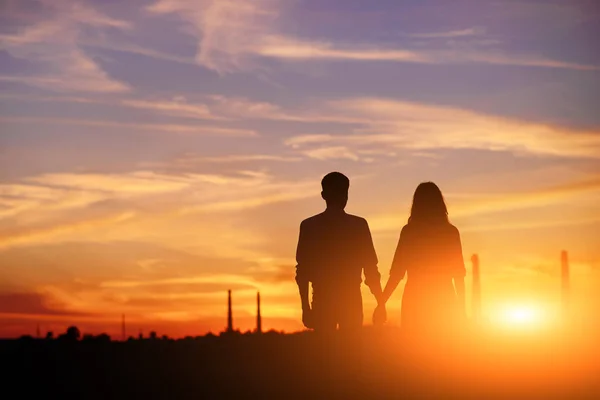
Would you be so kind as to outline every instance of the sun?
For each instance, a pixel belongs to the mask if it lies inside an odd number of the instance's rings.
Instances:
[[[520,304],[507,304],[497,307],[494,311],[491,319],[497,327],[506,330],[537,330],[550,326],[553,320],[551,313],[540,304]]]
[[[504,311],[504,319],[506,323],[518,325],[530,325],[539,322],[540,316],[538,311],[533,308],[529,306],[518,306],[509,308]]]

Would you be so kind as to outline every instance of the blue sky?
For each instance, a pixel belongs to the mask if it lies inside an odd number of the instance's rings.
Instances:
[[[465,257],[477,251],[488,264],[490,305],[501,302],[505,293],[523,285],[553,297],[553,274],[534,275],[552,269],[563,246],[570,250],[580,276],[596,272],[600,258],[594,239],[600,225],[600,94],[600,53],[595,42],[600,35],[600,7],[593,1],[285,1],[281,0],[27,1],[6,0],[0,6],[0,232],[0,292],[36,297],[49,310],[71,310],[109,319],[107,309],[124,309],[144,323],[184,324],[177,333],[220,315],[222,288],[211,292],[209,282],[243,282],[241,313],[251,322],[253,291],[261,288],[275,327],[298,328],[296,292],[290,277],[299,221],[323,208],[319,195],[319,179],[330,170],[341,170],[352,179],[349,211],[369,218],[385,278],[398,234],[406,217],[414,187],[424,179],[438,182],[449,202],[450,216],[462,232]],[[13,323],[11,333],[44,312],[21,305],[1,314]],[[98,251],[108,253],[115,252],[91,272],[68,260],[75,251],[84,260],[97,260]],[[23,267],[33,263],[40,266],[25,274]],[[143,290],[151,282],[162,290]],[[206,322],[202,329],[216,329],[213,322]]]

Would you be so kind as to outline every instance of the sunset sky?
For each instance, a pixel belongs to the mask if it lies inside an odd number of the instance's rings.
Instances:
[[[300,220],[324,210],[319,179],[336,169],[351,179],[348,212],[365,217],[369,222],[385,283],[401,227],[407,220],[413,191],[421,181],[436,181],[446,197],[450,219],[460,229],[468,275],[473,252],[481,258],[483,313],[491,317],[508,304],[534,304],[552,313],[560,299],[560,250],[569,250],[574,303],[587,311],[600,308],[600,18],[600,5],[592,0],[537,1],[259,0],[164,0],[135,1],[4,0],[0,2],[0,337],[35,333],[36,326],[59,333],[74,323],[85,333],[107,332],[119,338],[121,313],[126,315],[129,335],[152,330],[178,337],[221,331],[226,323],[227,289],[233,289],[235,325],[242,330],[254,328],[255,292],[261,290],[265,329],[301,330],[300,301],[293,277]],[[398,324],[403,283],[388,303],[389,324]],[[365,323],[369,323],[375,301],[365,287]]]

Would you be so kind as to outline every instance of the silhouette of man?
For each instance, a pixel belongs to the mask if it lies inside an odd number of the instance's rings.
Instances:
[[[339,172],[333,172],[326,175],[321,181],[322,189],[321,195],[328,205],[324,212],[304,220],[301,224],[296,256],[297,261],[296,278],[301,299],[304,325],[317,331],[333,331],[339,326],[339,330],[354,330],[362,327],[363,315],[361,288],[363,270],[365,277],[365,283],[380,304],[382,293],[378,263],[367,221],[360,217],[348,214],[344,210],[348,201],[349,179]],[[312,303],[309,303],[309,283],[312,283]]]

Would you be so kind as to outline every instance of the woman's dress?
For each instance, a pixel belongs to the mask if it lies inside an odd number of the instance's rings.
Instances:
[[[402,299],[401,318],[401,325],[403,330],[411,332],[428,331],[443,333],[443,331],[453,329],[458,319],[460,310],[452,278],[463,278],[466,273],[463,260],[462,249],[459,232],[454,226],[446,222],[440,223],[417,224],[410,222],[402,230],[390,272],[390,276],[398,276],[402,279],[406,273],[407,279]]]

